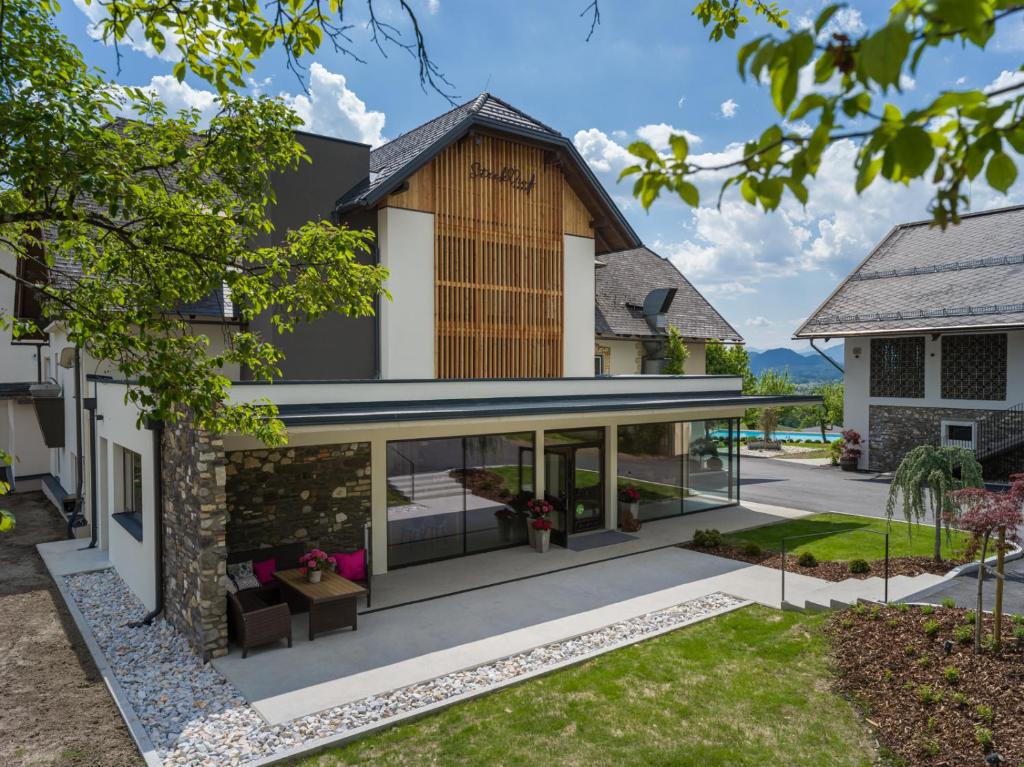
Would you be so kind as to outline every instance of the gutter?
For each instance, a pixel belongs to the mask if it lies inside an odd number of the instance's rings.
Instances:
[[[148,626],[162,613],[164,605],[164,532],[163,509],[162,466],[162,445],[163,421],[152,419],[145,424],[153,433],[154,477],[155,523],[158,530],[157,550],[155,555],[156,573],[156,602],[154,608],[142,618],[129,624],[130,627]]]
[[[98,494],[96,461],[97,463],[97,441],[96,430],[97,416],[96,412],[97,401],[94,381],[94,396],[85,400],[84,407],[89,412],[90,424],[90,443],[89,447],[90,453],[89,459],[90,469],[90,487],[91,535],[89,544],[82,550],[96,548],[98,543]]]
[[[84,466],[82,424],[84,414],[83,409],[81,370],[81,353],[79,345],[75,345],[74,367],[75,385],[76,443],[76,494],[75,505],[67,523],[67,532],[69,540],[75,538],[74,530],[78,519],[83,517],[82,512],[82,498],[84,486],[83,468]]]

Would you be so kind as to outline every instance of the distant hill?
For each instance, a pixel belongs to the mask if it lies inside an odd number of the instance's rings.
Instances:
[[[827,347],[817,346],[831,358],[842,365],[844,360],[844,343],[841,342]],[[817,357],[820,359],[818,352],[808,346],[807,348],[798,352],[802,355],[808,357]]]
[[[812,349],[808,355],[786,348],[777,348],[758,353],[750,353],[750,366],[753,373],[759,376],[764,370],[773,369],[780,371],[788,369],[792,380],[797,383],[820,382],[842,379],[841,373]],[[842,343],[824,350],[834,359],[842,365],[843,353]]]

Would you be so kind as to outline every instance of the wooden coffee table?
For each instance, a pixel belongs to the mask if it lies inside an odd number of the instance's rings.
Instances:
[[[309,615],[309,640],[313,642],[315,634],[343,627],[350,627],[357,631],[357,600],[359,596],[366,594],[366,589],[330,571],[323,572],[319,583],[310,583],[305,575],[298,568],[275,572],[274,576],[291,595],[308,607]]]

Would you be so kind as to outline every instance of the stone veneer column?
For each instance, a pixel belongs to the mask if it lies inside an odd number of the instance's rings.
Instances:
[[[164,616],[171,625],[185,636],[194,649],[206,660],[227,654],[226,569],[226,547],[225,536],[227,516],[225,459],[222,440],[194,427],[190,419],[184,417],[179,423],[165,426],[162,442],[162,469],[164,531]]]

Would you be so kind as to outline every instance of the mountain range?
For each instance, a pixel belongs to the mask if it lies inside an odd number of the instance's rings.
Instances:
[[[779,348],[757,351],[748,348],[751,372],[759,376],[764,370],[773,369],[781,371],[787,368],[794,383],[822,382],[842,379],[842,375],[838,369],[832,365],[813,349],[800,352],[787,348]],[[841,343],[821,349],[841,366],[843,363],[844,345]]]

